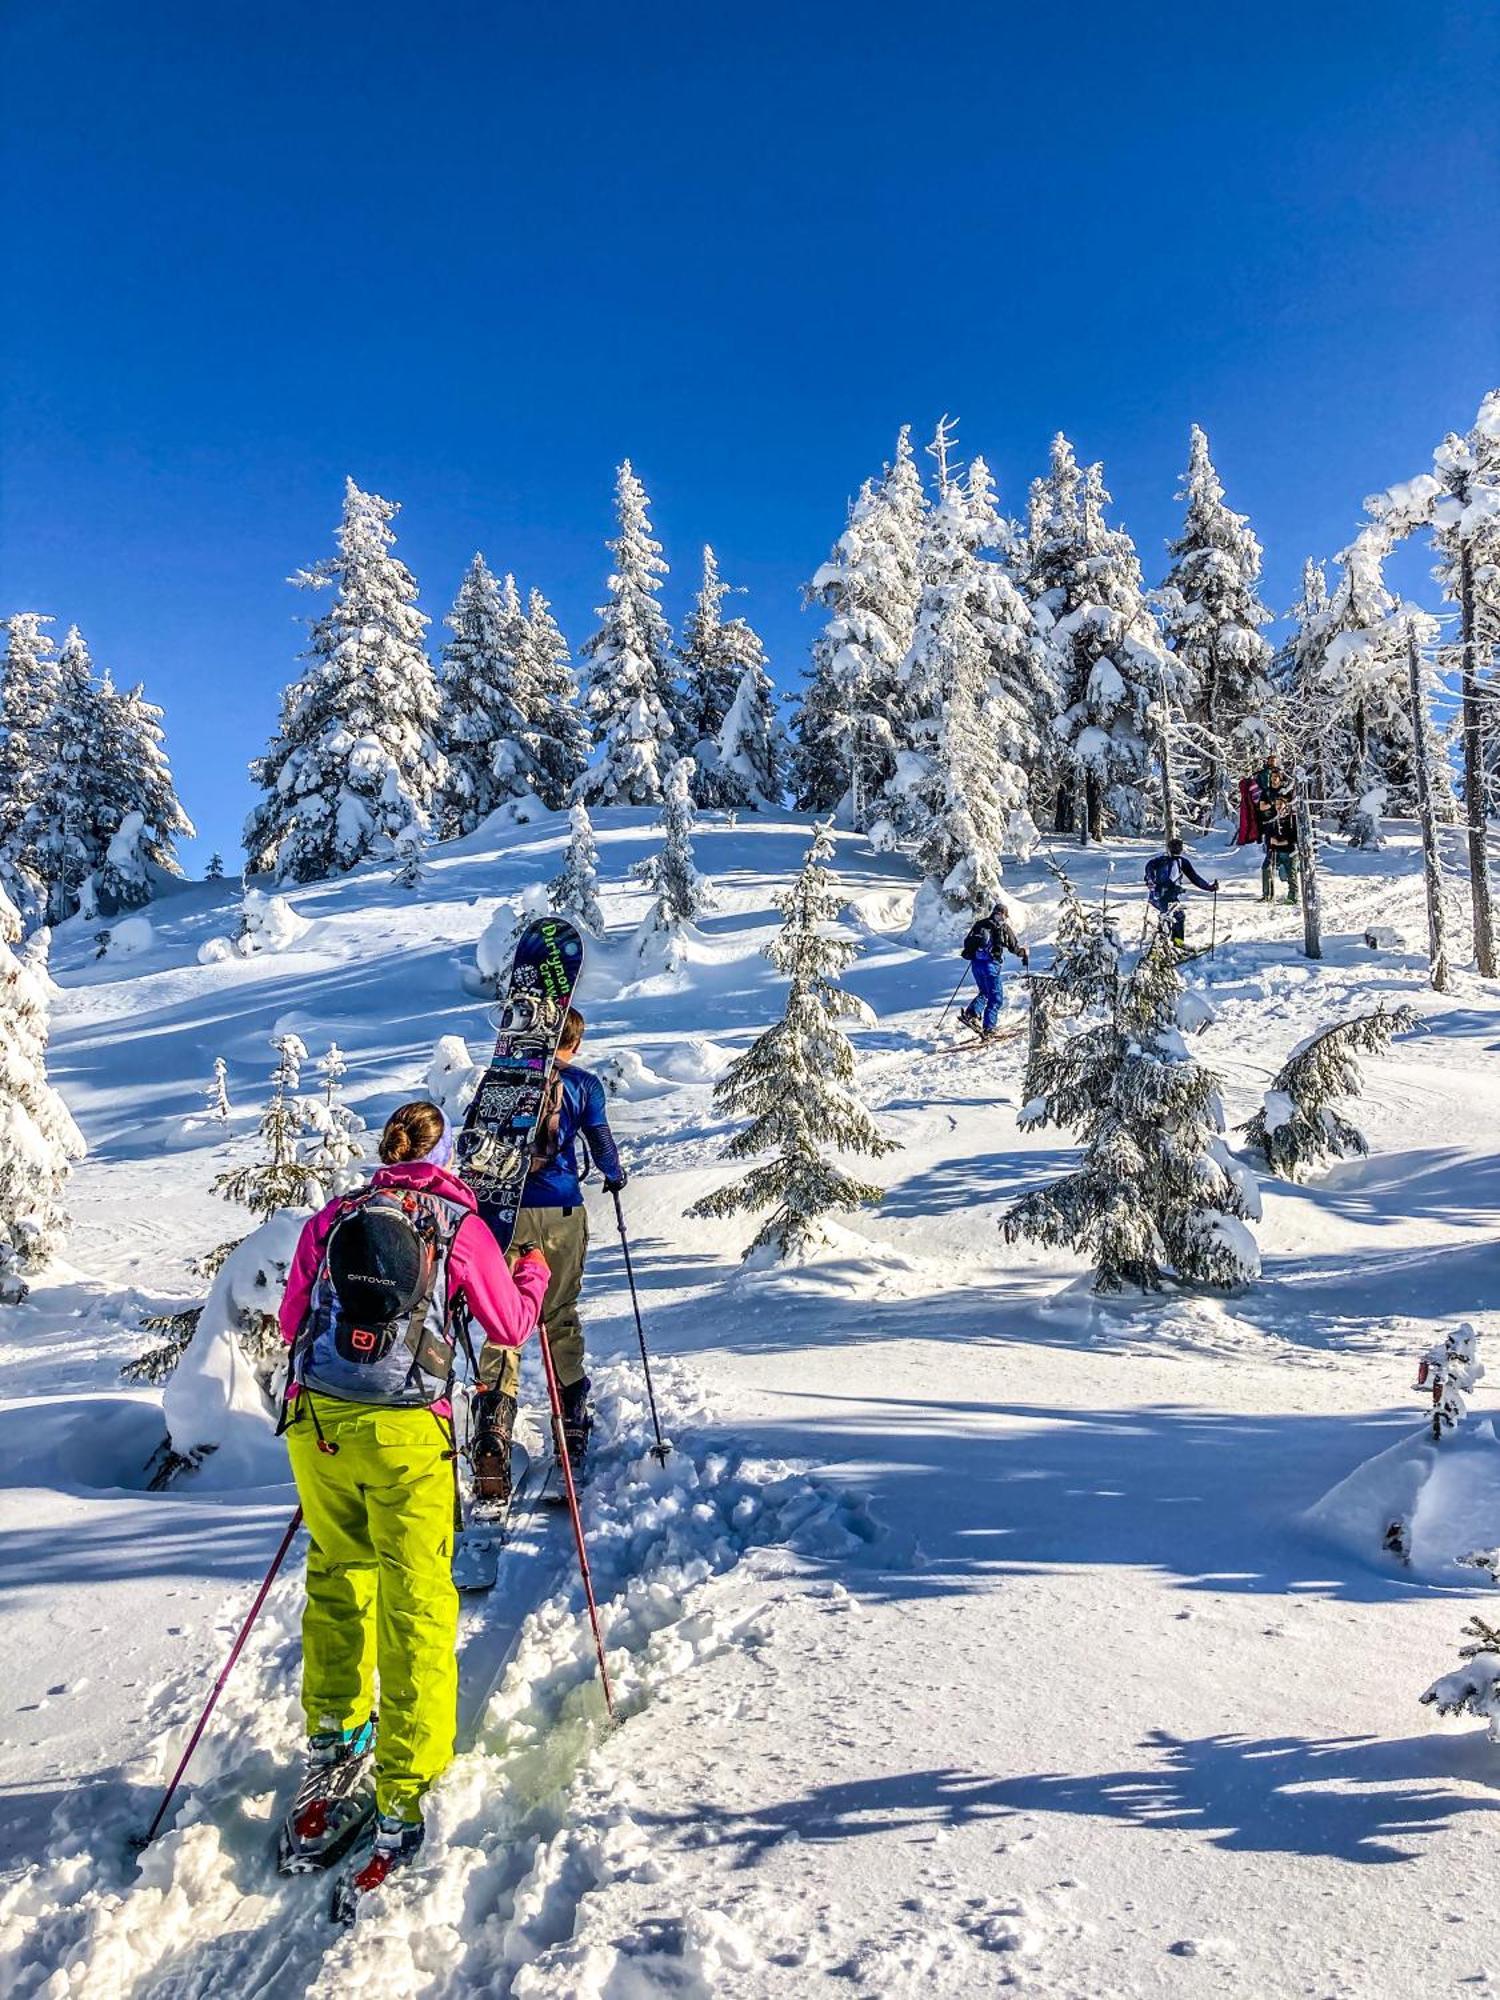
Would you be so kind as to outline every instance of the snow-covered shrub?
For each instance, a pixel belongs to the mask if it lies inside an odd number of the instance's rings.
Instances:
[[[675,761],[667,776],[658,828],[662,843],[656,854],[648,858],[639,872],[656,896],[658,928],[666,928],[693,921],[701,912],[707,899],[706,886],[695,867],[692,842],[695,825],[692,786],[695,768],[692,758],[682,757]]]
[[[1022,1129],[1055,1125],[1078,1131],[1085,1145],[1077,1168],[1016,1201],[1001,1222],[1007,1242],[1023,1236],[1087,1253],[1095,1266],[1095,1291],[1158,1290],[1169,1272],[1181,1283],[1235,1289],[1259,1277],[1260,1255],[1245,1221],[1259,1218],[1255,1180],[1227,1148],[1217,1079],[1193,1058],[1175,1021],[1183,984],[1170,943],[1159,935],[1118,983],[1113,946],[1104,921],[1073,912],[1059,931],[1056,990],[1030,1050]],[[1071,1033],[1057,1033],[1063,1011],[1081,1002],[1086,1015]]]
[[[421,829],[412,824],[395,837],[394,852],[397,866],[393,879],[393,886],[411,893],[419,892],[426,883],[425,842]]]
[[[1500,1630],[1477,1614],[1462,1627],[1469,1640],[1458,1649],[1464,1666],[1437,1679],[1420,1696],[1421,1703],[1435,1707],[1439,1715],[1469,1715],[1485,1722],[1490,1742],[1500,1743]]]
[[[1434,1441],[1441,1441],[1445,1431],[1454,1431],[1468,1414],[1467,1396],[1483,1378],[1486,1371],[1477,1356],[1479,1334],[1471,1323],[1465,1321],[1427,1349],[1419,1359],[1414,1391],[1429,1398],[1432,1406],[1431,1428]]]
[[[275,953],[289,949],[312,928],[310,923],[299,915],[285,897],[250,888],[245,892],[239,908],[236,934],[232,940],[210,939],[198,950],[199,963],[221,963],[233,955],[247,958],[263,953]]]
[[[44,971],[16,956],[12,948],[19,940],[21,923],[13,904],[0,888],[0,1303],[14,1303],[26,1296],[26,1276],[40,1269],[60,1247],[66,1225],[61,1196],[73,1162],[83,1157],[85,1144],[69,1112],[48,1083],[45,1058],[49,1019]]]
[[[223,1057],[217,1057],[214,1062],[211,1082],[203,1092],[209,1116],[226,1124],[232,1115],[227,1089],[227,1066]]]
[[[125,957],[143,954],[151,949],[155,938],[154,928],[149,918],[138,915],[117,920],[110,928],[109,957]]]
[[[284,1354],[276,1316],[307,1210],[277,1211],[224,1255],[190,1337],[175,1358],[162,1402],[175,1464],[167,1472],[200,1463],[209,1451],[224,1454],[215,1472],[232,1483],[285,1476],[279,1445],[273,1455],[274,1412],[266,1386]]]
[[[856,1153],[877,1157],[895,1150],[897,1143],[883,1136],[854,1091],[854,1052],[838,1021],[869,1016],[861,1001],[841,989],[837,978],[858,956],[858,945],[833,928],[842,897],[826,866],[834,849],[829,828],[821,827],[794,883],[777,901],[784,923],[764,954],[790,982],[783,1016],[734,1061],[714,1088],[714,1108],[727,1115],[748,1114],[751,1122],[729,1140],[725,1153],[735,1159],[771,1154],[741,1179],[698,1200],[688,1214],[723,1217],[746,1211],[772,1210],[747,1249],[784,1261],[815,1250],[825,1239],[823,1216],[880,1200],[883,1190],[845,1174],[829,1154]]]
[[[552,908],[598,938],[603,935],[604,921],[598,895],[598,852],[587,807],[580,800],[570,808],[570,835],[561,873],[547,885]]]
[[[444,1113],[452,1124],[459,1125],[484,1073],[483,1066],[474,1062],[464,1038],[456,1035],[440,1037],[435,1045],[432,1060],[423,1080],[424,1092]]]
[[[1298,1044],[1273,1080],[1259,1112],[1244,1127],[1249,1147],[1260,1154],[1273,1171],[1295,1181],[1300,1171],[1325,1159],[1368,1154],[1368,1144],[1361,1132],[1333,1106],[1332,1099],[1357,1095],[1362,1081],[1356,1053],[1382,1053],[1395,1035],[1418,1027],[1420,1017],[1410,1007],[1387,1008],[1383,1003],[1370,1014],[1335,1023]]]

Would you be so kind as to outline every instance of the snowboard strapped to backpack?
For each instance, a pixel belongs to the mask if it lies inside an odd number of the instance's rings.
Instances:
[[[305,1324],[293,1349],[292,1377],[296,1384],[344,1401],[401,1407],[427,1406],[449,1391],[454,1363],[454,1331],[448,1293],[448,1263],[454,1238],[469,1209],[428,1191],[393,1186],[367,1188],[346,1197],[328,1235]]]

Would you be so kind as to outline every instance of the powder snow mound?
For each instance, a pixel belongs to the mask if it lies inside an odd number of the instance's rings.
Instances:
[[[1462,1559],[1500,1546],[1500,1445],[1492,1421],[1470,1421],[1437,1443],[1426,1425],[1360,1466],[1306,1512],[1305,1521],[1312,1533],[1343,1548],[1370,1566],[1394,1568],[1419,1581],[1473,1588],[1482,1573]]]

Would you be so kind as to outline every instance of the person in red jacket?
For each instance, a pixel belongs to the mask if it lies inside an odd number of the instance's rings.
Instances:
[[[465,1309],[499,1348],[518,1348],[536,1327],[551,1273],[540,1251],[524,1252],[512,1272],[476,1209],[474,1194],[451,1169],[452,1136],[440,1109],[420,1100],[395,1111],[380,1140],[381,1166],[367,1186],[330,1202],[303,1227],[280,1308],[280,1327],[291,1353],[285,1425],[291,1464],[310,1538],[303,1636],[302,1700],[310,1739],[308,1794],[319,1843],[330,1838],[328,1803],[315,1780],[351,1757],[373,1758],[375,1826],[372,1852],[352,1878],[357,1891],[372,1887],[421,1843],[421,1797],[452,1757],[456,1733],[458,1600],[451,1573],[454,1502],[453,1435],[447,1399],[456,1314]],[[378,1732],[373,1729],[377,1672],[380,1692]]]

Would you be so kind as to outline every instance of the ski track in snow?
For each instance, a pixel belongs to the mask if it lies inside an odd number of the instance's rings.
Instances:
[[[753,1225],[684,1222],[688,1202],[729,1175],[710,1082],[771,1016],[780,989],[758,953],[808,830],[790,815],[700,831],[698,864],[718,887],[678,981],[639,978],[621,942],[646,906],[626,870],[651,845],[650,814],[599,815],[611,938],[585,975],[593,1054],[627,1056],[613,1116],[635,1170],[627,1202],[671,1460],[655,1466],[612,1219],[596,1210],[589,1327],[605,1444],[584,1507],[623,1723],[606,1727],[563,1514],[550,1510],[464,1623],[461,1755],[433,1793],[423,1854],[344,1934],[326,1923],[327,1878],[279,1879],[273,1837],[295,1778],[300,1565],[279,1580],[163,1838],[131,1854],[291,1508],[290,1489],[217,1490],[210,1473],[166,1496],[142,1494],[138,1471],[161,1429],[157,1396],[117,1384],[144,1313],[200,1295],[187,1262],[231,1229],[207,1183],[245,1148],[276,1031],[347,1048],[352,1099],[372,1122],[420,1080],[440,1033],[487,1041],[472,952],[502,899],[555,872],[566,822],[477,836],[438,851],[418,901],[376,867],[290,895],[303,929],[282,952],[200,966],[199,946],[231,928],[231,891],[196,885],[154,907],[151,949],[111,966],[75,925],[58,932],[55,1071],[94,1149],[77,1180],[68,1264],[0,1325],[0,1537],[15,1585],[0,1622],[12,1683],[4,1743],[14,1827],[0,1890],[0,1987],[25,1999],[509,1995],[605,2000],[801,1995],[1389,1995],[1500,1982],[1500,1927],[1452,1887],[1488,1865],[1500,1761],[1477,1730],[1435,1728],[1415,1700],[1488,1590],[1432,1589],[1359,1543],[1364,1515],[1346,1505],[1337,1540],[1308,1525],[1314,1504],[1420,1420],[1406,1393],[1413,1352],[1492,1299],[1500,993],[1467,975],[1440,1001],[1414,952],[1365,948],[1367,926],[1423,939],[1416,852],[1404,831],[1384,855],[1325,854],[1325,961],[1301,958],[1299,913],[1255,903],[1256,855],[1222,861],[1221,950],[1188,975],[1216,1015],[1197,1043],[1239,1124],[1295,1042],[1380,998],[1417,1004],[1427,1028],[1364,1066],[1370,1154],[1294,1186],[1266,1179],[1265,1282],[1243,1297],[1094,1302],[1069,1288],[1071,1259],[998,1240],[1003,1208],[1067,1156],[1060,1136],[1016,1131],[1025,1038],[960,1053],[933,1044],[954,961],[912,949],[902,866],[842,836],[837,864],[865,955],[848,979],[879,1019],[854,1035],[864,1096],[904,1149],[884,1164],[886,1203],[845,1220],[828,1255],[792,1274],[742,1273],[736,1255]],[[1067,859],[1086,893],[1138,879],[1145,848],[1122,843]],[[1040,863],[1010,871],[1044,963],[1057,894]],[[226,1134],[195,1119],[215,1054],[227,1057],[235,1116]]]

